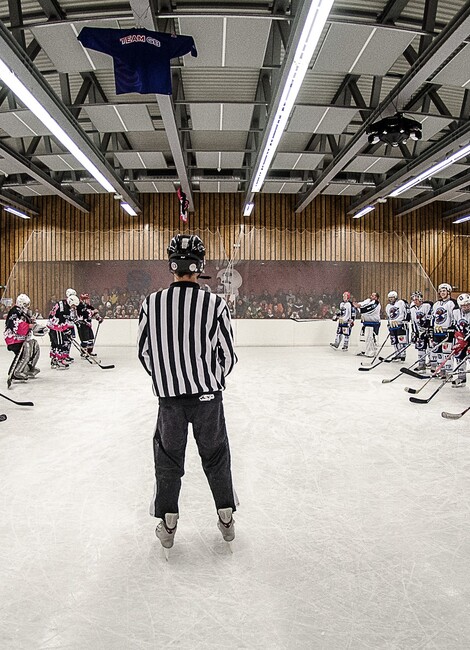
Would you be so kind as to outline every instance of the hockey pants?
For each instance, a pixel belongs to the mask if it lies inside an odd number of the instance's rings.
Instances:
[[[349,341],[351,332],[351,327],[346,323],[339,323],[337,328],[335,342],[334,342],[336,347],[340,347],[341,339],[343,339],[343,349],[348,349],[349,345]]]
[[[70,330],[66,330],[63,332],[55,330],[50,329],[49,334],[51,346],[50,357],[53,359],[66,359],[69,355],[70,350],[71,346],[71,334],[69,334]]]
[[[15,354],[15,358],[10,366],[8,374],[13,376],[18,375],[22,375],[29,372],[33,372],[36,367],[40,354],[39,346],[36,340],[31,339],[20,343],[13,344],[8,346],[8,349]]]
[[[434,371],[439,365],[443,364],[440,372],[447,375],[451,374],[453,369],[453,359],[448,359],[444,364],[444,360],[450,355],[452,348],[453,332],[444,332],[442,333],[434,333],[433,340],[433,344],[435,349],[431,354],[431,370]]]
[[[389,328],[390,336],[390,341],[395,350],[396,356],[398,358],[405,360],[406,354],[406,350],[402,349],[407,347],[408,341],[408,330],[403,326],[396,328]]]
[[[234,512],[236,507],[232,482],[230,449],[225,423],[222,396],[220,392],[209,394],[159,399],[159,409],[153,443],[154,447],[155,474],[156,480],[154,496],[150,508],[150,515],[163,519],[166,513],[178,513],[178,503],[184,469],[185,454],[188,431],[188,423],[192,424],[193,434],[197,445],[203,468],[213,496],[216,509],[231,507]]]

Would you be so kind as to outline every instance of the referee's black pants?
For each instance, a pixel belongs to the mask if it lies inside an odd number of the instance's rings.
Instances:
[[[225,422],[222,395],[221,391],[202,395],[167,398],[159,398],[159,409],[154,439],[154,451],[156,486],[154,498],[150,510],[151,515],[163,519],[166,513],[178,513],[178,502],[182,478],[184,474],[184,464],[188,430],[188,423],[192,424],[193,432],[201,460],[217,509],[230,507],[236,510],[232,480],[230,451]]]

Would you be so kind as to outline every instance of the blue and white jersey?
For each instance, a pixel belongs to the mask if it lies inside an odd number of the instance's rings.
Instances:
[[[338,320],[339,324],[348,324],[350,321],[355,319],[355,309],[350,301],[342,302],[340,304],[338,315]]]
[[[425,301],[419,307],[414,303],[411,307],[411,320],[413,331],[419,334],[423,332],[431,327],[432,312],[433,306],[430,301]]]
[[[196,46],[192,37],[188,36],[150,31],[144,28],[121,29],[105,28],[83,27],[77,38],[83,46],[112,56],[114,67],[116,94],[135,93],[145,94],[154,93],[172,95],[170,60],[174,58],[183,56],[190,52],[193,57],[197,56]]]
[[[470,312],[463,313],[461,309],[458,308],[454,310],[454,319],[456,330],[460,331],[464,335],[462,336],[466,337],[470,335]]]
[[[455,324],[454,315],[454,310],[458,309],[457,303],[452,299],[439,300],[434,303],[432,311],[432,324],[434,329],[438,328],[444,330],[451,328]]]
[[[392,304],[387,304],[385,309],[388,321],[388,327],[394,327],[402,326],[406,323],[407,317],[407,308],[405,303],[402,299],[398,299]]]
[[[360,307],[360,311],[363,322],[380,322],[381,305],[379,301],[370,298],[358,303]]]

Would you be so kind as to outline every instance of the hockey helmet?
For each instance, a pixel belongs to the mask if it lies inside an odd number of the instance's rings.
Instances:
[[[185,235],[179,234],[172,238],[167,250],[169,258],[169,267],[171,272],[176,273],[185,273],[189,274],[200,273],[204,270],[205,247],[201,239],[195,235]]]
[[[68,298],[73,295],[77,295],[77,294],[76,290],[72,288],[68,288],[66,291],[66,297]]]
[[[28,309],[30,305],[30,300],[29,296],[23,293],[19,294],[16,300],[16,305],[22,309]]]
[[[387,296],[389,300],[391,300],[395,301],[398,297],[398,293],[395,291],[390,291]]]
[[[80,301],[85,302],[87,302],[89,299],[89,294],[87,293],[81,293],[80,296]]]
[[[450,294],[452,290],[452,286],[450,284],[446,283],[441,283],[438,287],[438,292],[442,291],[440,290],[445,290]]]
[[[470,295],[466,293],[465,293],[458,295],[457,302],[459,307],[461,307],[465,305],[470,305]]]
[[[349,301],[351,297],[351,295],[349,291],[344,291],[343,294],[343,300],[345,301]]]
[[[72,294],[68,297],[67,298],[67,303],[69,306],[70,307],[77,307],[79,304],[79,299],[77,295],[76,294]]]
[[[423,299],[423,295],[421,291],[417,290],[418,291],[414,291],[411,295],[411,299],[414,300],[418,300],[422,301]]]

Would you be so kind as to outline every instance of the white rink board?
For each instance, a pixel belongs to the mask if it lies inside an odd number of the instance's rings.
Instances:
[[[292,320],[257,320],[233,319],[232,323],[235,345],[239,347],[280,347],[325,346],[334,341],[337,324],[330,320],[324,320],[308,322],[296,322]],[[98,342],[100,346],[136,346],[138,320],[134,319],[117,320],[113,319],[105,319],[101,325],[98,336]],[[359,342],[360,322],[357,322],[353,329],[350,341],[351,347],[356,347]],[[379,338],[379,343],[382,343],[388,332],[384,321],[381,326]],[[45,336],[37,340],[42,345],[49,346],[49,337]],[[95,321],[93,327],[96,332],[97,323]]]

